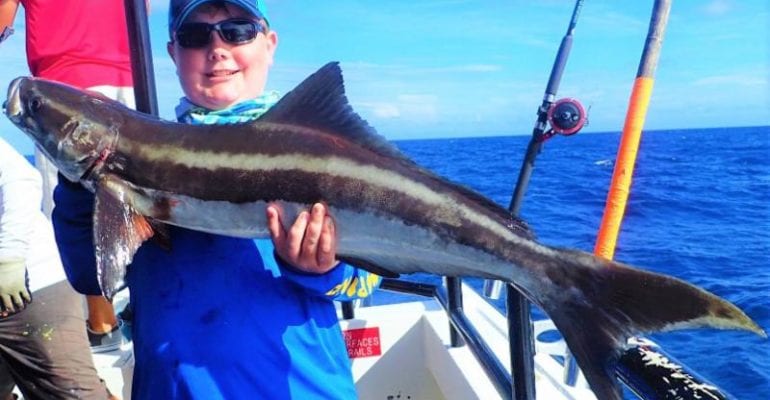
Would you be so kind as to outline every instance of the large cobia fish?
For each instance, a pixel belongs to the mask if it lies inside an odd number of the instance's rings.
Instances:
[[[195,126],[166,122],[131,110],[120,104],[67,86],[38,79],[18,78],[10,84],[6,110],[8,118],[31,137],[69,180],[79,181],[95,192],[94,234],[100,282],[108,297],[122,285],[123,275],[137,248],[152,234],[153,221],[209,232],[240,237],[267,237],[265,209],[268,202],[278,202],[290,218],[316,201],[326,203],[336,219],[339,258],[386,276],[419,272],[450,276],[470,276],[509,281],[548,314],[563,335],[596,395],[602,399],[620,399],[620,393],[611,368],[630,336],[645,332],[697,327],[744,329],[766,336],[763,330],[733,304],[678,279],[636,269],[580,251],[555,248],[536,243],[526,225],[495,203],[463,187],[453,184],[416,165],[380,136],[351,109],[345,96],[341,72],[336,63],[330,63],[308,78],[256,122],[235,125]]]

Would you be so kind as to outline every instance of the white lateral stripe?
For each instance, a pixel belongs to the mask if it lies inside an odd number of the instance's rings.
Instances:
[[[222,168],[260,172],[300,170],[315,173],[324,173],[343,178],[363,181],[374,187],[397,192],[426,203],[440,210],[451,211],[442,214],[449,224],[460,225],[460,218],[452,218],[455,212],[459,211],[463,217],[509,240],[519,243],[527,242],[507,228],[484,215],[462,205],[451,198],[436,192],[426,185],[414,181],[394,172],[369,165],[355,162],[349,159],[333,156],[317,156],[299,153],[292,153],[277,155],[268,155],[260,153],[250,154],[234,154],[206,151],[195,151],[167,145],[141,145],[141,156],[152,162],[166,162],[191,168],[213,170]],[[130,147],[138,143],[128,143],[124,136],[122,144]]]

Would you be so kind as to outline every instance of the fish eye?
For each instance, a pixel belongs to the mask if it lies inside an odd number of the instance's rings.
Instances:
[[[43,103],[43,100],[39,97],[34,97],[29,103],[29,110],[34,113],[35,112],[39,111],[42,107]]]

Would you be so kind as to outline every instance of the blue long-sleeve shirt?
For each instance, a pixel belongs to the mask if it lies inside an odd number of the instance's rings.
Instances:
[[[282,264],[275,258],[271,241],[235,238],[170,227],[171,252],[150,241],[141,246],[130,265],[126,279],[134,312],[133,331],[135,362],[132,397],[142,399],[228,399],[232,398],[299,399],[355,399],[356,394],[346,350],[332,299],[342,300],[366,296],[380,283],[380,277],[343,263],[322,275],[306,274]],[[79,185],[64,181],[55,190],[54,224],[65,270],[74,287],[84,294],[101,294],[97,282],[90,220],[93,207],[93,196]]]
[[[352,399],[356,397],[349,362],[333,304],[324,292],[357,271],[343,264],[323,275],[315,276],[298,274],[279,267],[272,256],[272,244],[208,234],[173,227],[171,231],[173,252],[168,252],[153,244],[143,246],[137,254],[127,277],[135,314],[134,329],[134,348],[136,360],[133,392],[134,398],[194,399],[240,398],[295,399]]]

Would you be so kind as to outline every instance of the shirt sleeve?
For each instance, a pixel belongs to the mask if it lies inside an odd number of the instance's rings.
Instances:
[[[52,214],[52,219],[56,240],[65,272],[70,283],[77,292],[87,295],[98,295],[102,294],[97,278],[96,262],[93,241],[93,219],[94,195],[80,184],[72,182],[59,174],[59,183],[54,191],[54,199],[55,207]]]
[[[274,248],[270,240],[255,240],[266,268],[273,270],[285,278],[300,286],[313,295],[326,297],[332,300],[345,301],[369,297],[381,282],[381,277],[365,270],[342,262],[324,274],[314,274],[301,271],[283,261],[275,255]]]
[[[7,143],[0,139],[0,260],[19,259],[24,259],[31,245],[30,240],[33,236],[33,230],[35,225],[31,223],[39,212],[42,194],[40,174],[30,164]]]

